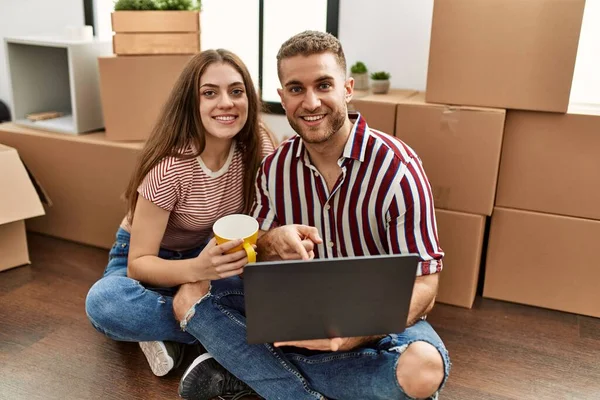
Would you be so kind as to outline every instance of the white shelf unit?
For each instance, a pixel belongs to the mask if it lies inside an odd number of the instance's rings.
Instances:
[[[80,134],[104,128],[99,85],[98,57],[112,55],[112,42],[108,40],[79,41],[49,37],[26,37],[12,38],[5,38],[5,43],[9,76],[9,83],[11,87],[13,110],[13,121],[17,124],[40,129],[69,134]],[[62,117],[34,122],[26,119],[28,113],[55,111],[64,113]]]

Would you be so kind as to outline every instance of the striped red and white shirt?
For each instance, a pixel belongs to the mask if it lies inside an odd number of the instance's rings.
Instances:
[[[338,161],[342,171],[341,175],[330,194],[324,178],[312,163],[300,137],[296,136],[281,144],[277,150],[263,161],[257,177],[257,198],[251,213],[258,220],[262,230],[268,230],[280,225],[293,224],[302,224],[316,227],[324,241],[315,247],[315,258],[326,258],[389,254],[418,254],[421,260],[416,275],[424,275],[441,271],[443,252],[439,245],[431,188],[419,158],[413,150],[397,138],[369,128],[361,114],[349,114],[354,123],[342,156]]]
[[[231,146],[227,161],[219,171],[211,171],[204,163],[200,157],[186,159],[170,156],[163,159],[148,173],[138,189],[138,193],[146,199],[171,213],[161,244],[162,248],[173,250],[186,250],[200,246],[212,236],[212,225],[221,217],[243,211],[243,182],[244,166],[240,149],[234,140]],[[271,140],[265,133],[261,132],[261,152],[263,157],[274,150]],[[126,217],[121,225],[127,232],[132,231]],[[191,145],[182,152],[187,155],[192,153]]]

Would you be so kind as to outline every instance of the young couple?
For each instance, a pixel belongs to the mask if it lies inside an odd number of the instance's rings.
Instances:
[[[353,79],[347,77],[345,57],[340,42],[330,34],[306,30],[284,42],[277,56],[281,100],[289,122],[298,135],[286,141],[274,152],[268,137],[258,129],[259,101],[247,69],[236,56],[225,50],[205,51],[193,58],[179,78],[128,188],[129,212],[118,231],[104,276],[91,288],[86,300],[86,313],[95,328],[114,340],[139,342],[155,375],[164,375],[180,363],[184,346],[199,343],[205,350],[185,371],[178,389],[184,399],[241,398],[250,393],[269,399],[393,399],[436,398],[450,372],[449,356],[439,336],[424,318],[434,305],[443,253],[439,246],[430,186],[418,156],[400,140],[369,128],[363,117],[347,111],[353,92]],[[258,219],[262,232],[257,244],[259,261],[341,257],[398,253],[417,253],[420,259],[406,331],[381,336],[342,338],[255,345],[246,344],[243,280],[239,278],[247,261],[245,251],[226,255],[238,242],[217,245],[211,237],[212,224],[223,215],[246,212]]]

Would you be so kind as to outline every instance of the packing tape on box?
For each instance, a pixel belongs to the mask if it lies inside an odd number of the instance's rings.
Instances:
[[[458,125],[460,118],[460,109],[456,107],[445,106],[440,120],[440,128],[441,132],[448,132],[454,135],[456,135],[458,131]]]

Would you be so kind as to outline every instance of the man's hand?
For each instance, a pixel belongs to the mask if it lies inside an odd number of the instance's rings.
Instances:
[[[275,342],[274,345],[276,347],[289,346],[305,348],[310,350],[325,351],[330,351],[347,350],[343,348],[345,344],[349,341],[349,338],[333,338],[331,339],[320,339],[299,341],[279,342]]]
[[[299,341],[279,342],[274,343],[274,347],[289,346],[305,348],[310,350],[325,351],[349,351],[359,347],[362,347],[375,342],[386,336],[384,335],[377,336],[350,337],[342,338],[320,339]]]
[[[260,237],[257,243],[258,249],[258,254],[261,261],[310,259],[314,258],[314,248],[315,244],[321,244],[322,240],[316,228],[305,225],[285,225],[269,231]]]

